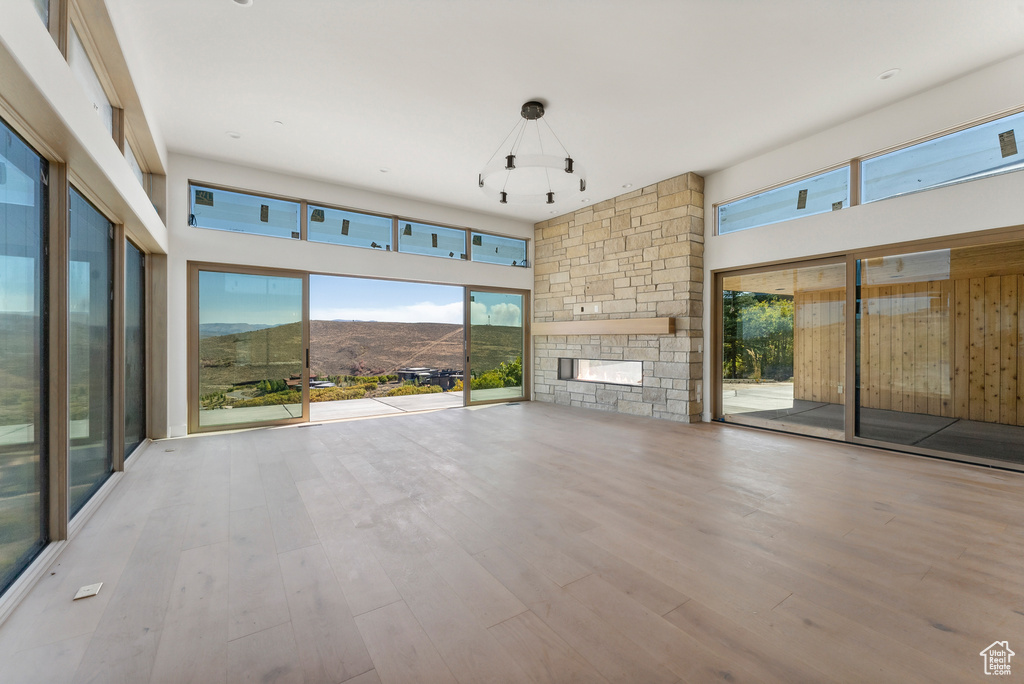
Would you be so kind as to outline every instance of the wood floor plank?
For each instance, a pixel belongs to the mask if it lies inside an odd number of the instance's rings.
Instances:
[[[230,511],[246,510],[267,504],[263,485],[260,475],[259,463],[254,456],[254,451],[253,447],[255,439],[251,433],[243,433],[235,436],[236,438],[228,442],[230,454]]]
[[[296,482],[296,488],[315,529],[319,523],[325,523],[331,520],[348,518],[346,510],[328,483],[322,478],[316,478]]]
[[[183,506],[154,510],[151,514],[99,623],[73,681],[106,683],[114,681],[133,682],[148,681],[155,659],[186,526],[188,509]]]
[[[373,665],[352,616],[348,604],[323,551],[319,546],[311,546],[278,555],[280,563],[302,670],[306,682],[342,682],[372,669]]]
[[[183,550],[228,541],[230,534],[230,500],[231,460],[220,453],[206,455],[202,461],[201,468],[206,475],[196,484],[190,504],[189,520],[183,544]]]
[[[227,658],[228,632],[228,607],[230,560],[230,543],[226,542],[184,550],[180,555],[150,681],[154,684],[177,684],[181,682],[228,683]]]
[[[631,598],[658,615],[663,615],[691,598],[687,595],[660,581],[627,560],[613,554],[583,538],[577,537],[566,541],[565,551],[578,561],[586,565],[597,575]]]
[[[303,684],[305,680],[291,624],[286,622],[277,626],[253,633],[232,641],[228,645],[228,668],[231,682],[241,684]]]
[[[756,675],[738,668],[727,655],[722,655],[710,649],[660,616],[636,602],[596,575],[591,575],[566,586],[568,592],[602,619],[627,634],[656,661],[663,664],[686,681],[713,681],[717,679],[733,682],[764,682],[763,672]]]
[[[276,548],[279,553],[314,545],[319,542],[315,529],[286,463],[274,461],[261,463],[259,467]]]
[[[0,663],[0,680],[7,684],[36,684],[42,682],[49,684],[70,684],[87,650],[91,635],[86,634],[74,638],[45,644],[26,650],[4,656]]]
[[[411,682],[426,684],[458,684],[456,680],[422,628],[403,601],[399,602],[359,615],[355,619],[375,666],[376,672],[383,684],[404,684]]]
[[[388,507],[391,522],[398,520],[407,538],[411,530],[415,530],[416,540],[403,542],[415,548],[422,548],[421,555],[445,582],[485,628],[525,611],[526,607],[503,585],[417,507],[407,503],[399,502]],[[417,546],[422,541],[422,547]]]
[[[646,656],[637,644],[613,626],[582,605],[566,591],[523,561],[504,549],[497,548],[483,552],[477,556],[488,570],[497,577],[546,624],[599,671],[609,682],[677,682],[678,676]]]
[[[231,512],[230,580],[229,585],[229,641],[288,622],[290,617],[275,544],[268,513],[264,505],[249,509]]]
[[[761,630],[759,623],[749,627],[742,623],[730,619],[705,606],[695,598],[665,616],[668,621],[711,650],[728,656],[732,665],[754,673],[763,681],[784,682],[803,682],[844,681],[842,673],[835,677],[799,656],[814,655],[789,652],[781,657],[782,650],[770,635]]]
[[[381,681],[375,669],[367,672],[340,683],[343,684],[381,684]]]
[[[590,664],[531,611],[526,611],[488,629],[534,681],[540,684],[585,684],[607,682]]]
[[[431,637],[433,643],[455,677],[462,682],[521,682],[526,676],[486,630],[496,615],[492,612],[483,612],[484,619],[480,620],[434,567],[430,552],[421,550],[432,546],[423,529],[417,525],[417,520],[423,517],[421,512],[413,507],[396,504],[388,507],[388,516],[375,528],[374,551],[411,612]],[[486,597],[473,593],[477,605],[495,605]],[[525,607],[517,601],[509,608],[517,613],[524,611]]]
[[[904,648],[899,644],[838,614],[816,605],[794,594],[764,617],[773,631],[783,636],[786,643],[798,647],[805,653],[813,653],[816,664],[827,672],[842,673],[849,678],[875,682],[891,681],[928,683],[947,680],[951,674],[948,669],[936,666],[934,660],[917,650]]]
[[[357,528],[346,518],[317,522],[323,549],[338,580],[351,611],[356,616],[380,608],[400,600],[400,595],[374,554],[370,550],[368,543],[370,531],[364,528]]]

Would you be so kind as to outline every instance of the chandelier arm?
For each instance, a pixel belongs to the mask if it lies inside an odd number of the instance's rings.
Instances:
[[[522,128],[520,128],[518,134],[514,143],[510,150],[510,154],[516,155],[524,137],[528,123],[524,118],[522,121]]]
[[[503,148],[508,139],[513,136],[519,126],[521,122],[521,118],[513,127],[505,137],[498,147],[489,159],[485,167],[490,164]]]
[[[561,147],[567,158],[568,157],[572,157],[568,150],[560,140],[557,135],[548,123],[544,121],[545,124],[548,128],[552,135]]]

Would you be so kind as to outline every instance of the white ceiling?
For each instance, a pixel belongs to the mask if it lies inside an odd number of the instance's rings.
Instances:
[[[548,104],[546,120],[589,175],[586,197],[593,203],[689,170],[706,174],[1024,51],[1024,0],[254,0],[249,8],[228,0],[108,0],[144,104],[170,149],[534,222],[579,208],[578,192],[553,205],[498,205],[477,189],[477,174],[516,122],[522,102],[539,97]],[[902,69],[896,77],[882,81],[876,77],[890,68]]]

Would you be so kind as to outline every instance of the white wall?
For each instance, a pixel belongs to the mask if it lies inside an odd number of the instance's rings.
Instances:
[[[112,219],[124,224],[130,235],[151,251],[162,252],[168,247],[166,230],[151,202],[101,120],[42,23],[32,4],[28,2],[4,2],[0,16],[0,97],[8,103],[12,125],[42,142],[44,155],[69,164],[74,183],[84,186],[103,206]]]
[[[711,332],[717,324],[710,319],[714,271],[763,263],[805,258],[906,241],[1014,226],[1024,224],[1024,172],[1012,173],[772,225],[718,236],[712,235],[715,204],[837,164],[1024,105],[1024,56],[1018,56],[768,153],[705,177],[705,215],[706,219],[704,313],[705,351],[710,352]],[[711,353],[705,353],[704,420],[711,420],[711,391],[720,371],[711,367]]]
[[[190,260],[254,266],[273,267],[331,274],[390,278],[446,284],[502,287],[533,290],[533,268],[514,268],[488,264],[275,238],[188,227],[189,180],[411,218],[423,221],[476,229],[502,235],[530,239],[532,251],[533,224],[261,170],[195,157],[171,154],[168,163],[168,226],[169,240],[167,301],[168,311],[168,436],[180,436],[187,432],[187,265]]]

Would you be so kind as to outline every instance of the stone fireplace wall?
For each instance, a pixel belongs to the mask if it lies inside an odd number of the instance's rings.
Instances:
[[[690,172],[535,225],[535,263],[534,318],[535,322],[660,317],[675,318],[674,335],[534,335],[534,396],[536,400],[687,422],[701,421],[703,339],[702,322],[704,221],[703,216],[703,178]],[[643,361],[643,388],[557,379],[559,357],[636,360]],[[580,312],[580,308],[599,303],[600,313]]]

